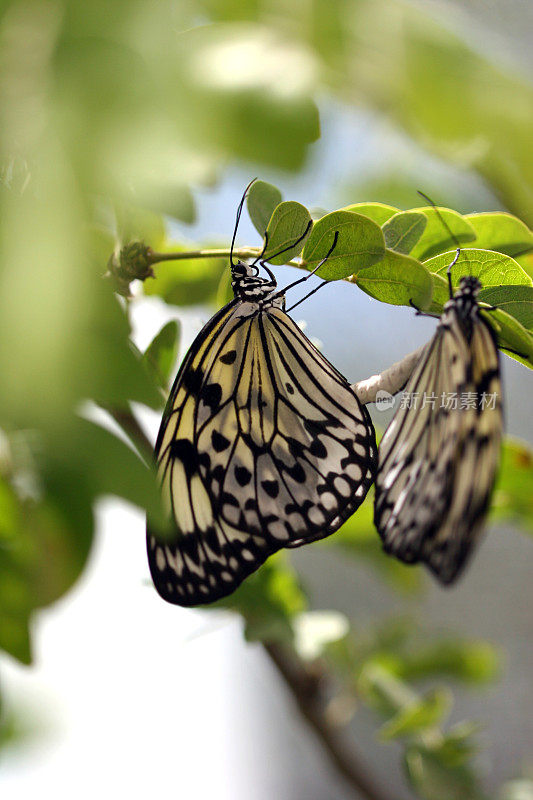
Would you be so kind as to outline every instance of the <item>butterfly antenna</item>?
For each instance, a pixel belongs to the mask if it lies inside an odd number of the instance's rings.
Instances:
[[[458,238],[453,232],[441,214],[438,208],[432,199],[423,192],[417,189],[417,193],[432,206],[444,227],[456,245],[456,251],[454,259],[447,267],[447,275],[450,299],[453,297],[453,290],[451,272],[452,267],[455,265],[459,257],[461,248]]]
[[[233,260],[233,254],[236,236],[242,212],[245,200],[248,192],[253,183],[258,179],[254,178],[247,186],[243,194],[237,210],[236,219],[231,245],[230,252],[230,263],[232,267],[235,267],[236,265]]]
[[[317,265],[313,270],[309,272],[303,277],[295,281],[273,296],[276,297],[286,294],[285,293],[290,289],[301,283],[305,282],[307,280],[320,269],[323,264],[328,260],[336,246],[339,233],[335,231],[333,242],[326,255]],[[313,294],[320,288],[330,281],[324,280],[319,286],[312,290],[289,309],[290,311]]]
[[[309,220],[307,225],[304,231],[296,240],[277,252],[269,256],[270,260],[292,249],[305,239],[312,225],[312,220]],[[265,232],[264,236],[265,242],[261,252],[252,264],[253,266],[258,262],[268,271],[263,260],[268,244],[268,232]]]

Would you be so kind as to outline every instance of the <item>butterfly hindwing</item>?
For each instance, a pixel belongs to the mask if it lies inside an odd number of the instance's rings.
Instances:
[[[434,336],[421,357],[405,389],[405,396],[412,402],[399,409],[380,443],[376,481],[375,522],[386,550],[408,563],[425,562],[442,583],[450,583],[457,577],[476,541],[489,503],[498,465],[502,432],[501,394],[498,350],[492,329],[482,316],[474,299],[466,310],[461,304],[460,292],[446,307]]]
[[[294,547],[332,534],[363,500],[374,476],[377,455],[373,427],[367,412],[344,379],[314,347],[281,307],[235,300],[215,316],[198,336],[178,375],[166,408],[156,446],[159,476],[169,515],[175,524],[173,536],[165,541],[148,529],[148,550],[151,573],[158,592],[168,601],[187,606],[210,602],[231,592],[272,553],[283,547]]]

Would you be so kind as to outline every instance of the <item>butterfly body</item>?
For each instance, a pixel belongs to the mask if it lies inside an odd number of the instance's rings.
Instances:
[[[232,592],[243,579],[280,548],[297,546],[332,534],[361,503],[373,479],[377,456],[373,427],[367,412],[340,373],[318,352],[284,310],[284,294],[277,289],[274,277],[260,278],[257,267],[239,262],[232,266],[234,299],[210,320],[195,340],[181,367],[167,402],[155,450],[162,491],[172,525],[172,535],[166,539],[148,526],[148,552],[151,574],[158,592],[166,600],[183,606],[209,603]]]
[[[499,359],[496,338],[492,328],[482,315],[476,298],[481,286],[475,277],[462,278],[458,291],[445,305],[433,338],[426,348],[405,388],[406,405],[399,409],[384,435],[379,448],[375,503],[375,522],[386,551],[408,563],[425,562],[443,584],[451,583],[458,577],[478,538],[489,503],[498,467],[502,433],[502,416]],[[419,403],[412,407],[413,397]]]

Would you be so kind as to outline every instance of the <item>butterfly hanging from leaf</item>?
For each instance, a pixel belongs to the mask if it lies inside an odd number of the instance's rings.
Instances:
[[[448,267],[449,299],[444,308],[434,335],[421,356],[405,388],[403,402],[383,436],[379,447],[375,497],[375,523],[386,551],[407,563],[425,562],[442,584],[450,584],[458,577],[478,539],[489,504],[499,464],[503,426],[499,356],[495,334],[477,299],[482,284],[473,276],[462,277],[454,294],[452,284],[452,269],[460,254],[457,248],[454,260]]]
[[[297,547],[333,534],[362,502],[374,478],[377,455],[373,425],[368,414],[344,378],[313,345],[285,310],[285,292],[306,280],[310,273],[279,291],[274,276],[261,255],[253,263],[233,262],[233,245],[246,191],[238,210],[230,257],[234,299],[218,312],[200,332],[183,361],[166,405],[155,449],[155,455],[162,494],[171,522],[171,535],[158,532],[148,523],[147,542],[150,571],[158,592],[166,601],[185,606],[209,603],[229,594],[279,548]],[[323,265],[336,245],[336,235],[328,252],[313,272]],[[274,258],[299,243],[294,241]]]

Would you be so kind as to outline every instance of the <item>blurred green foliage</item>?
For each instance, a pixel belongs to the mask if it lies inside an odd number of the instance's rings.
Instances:
[[[100,496],[113,493],[159,516],[158,493],[146,446],[131,427],[133,402],[160,410],[176,363],[180,327],[167,323],[143,355],[130,344],[129,307],[140,290],[132,278],[145,278],[143,292],[175,305],[222,304],[230,294],[226,256],[169,260],[171,253],[207,249],[210,244],[168,240],[167,217],[189,223],[195,219],[194,187],[214,185],[232,163],[294,171],[304,168],[310,145],[320,134],[317,98],[326,97],[370,111],[410,137],[415,147],[481,176],[504,209],[497,213],[460,214],[426,206],[405,211],[382,202],[356,202],[319,218],[311,232],[274,263],[303,254],[303,265],[313,269],[326,255],[336,230],[341,231],[334,257],[320,271],[328,279],[349,277],[366,293],[384,302],[439,311],[447,296],[443,272],[457,241],[467,246],[452,273],[456,283],[463,269],[482,276],[484,302],[499,309],[490,313],[504,349],[527,366],[533,365],[532,200],[533,165],[530,156],[533,90],[520,73],[495,61],[489,47],[473,49],[467,27],[460,38],[420,6],[392,0],[318,0],[307,4],[222,0],[134,0],[56,0],[4,0],[0,5],[0,543],[0,647],[25,664],[32,660],[31,629],[35,611],[62,596],[84,570],[94,535],[93,507]],[[395,620],[366,632],[340,615],[314,617],[301,581],[284,555],[277,555],[221,605],[243,615],[247,638],[280,642],[304,661],[311,656],[324,660],[346,693],[376,708],[383,738],[403,737],[406,772],[414,792],[428,800],[482,797],[471,763],[473,729],[442,727],[451,696],[445,687],[419,692],[416,681],[438,678],[481,684],[497,676],[498,654],[488,643],[456,640],[414,642],[412,625]],[[383,556],[374,531],[368,501],[340,532],[323,543],[364,562],[390,587],[405,594],[423,591],[422,574]],[[248,211],[259,234],[269,233],[269,254],[303,236],[310,217],[303,205],[283,200],[278,188],[258,180],[249,194]],[[525,443],[507,443],[492,513],[531,532],[533,456]],[[123,428],[134,448],[77,414],[88,399],[107,411]],[[531,797],[531,786],[524,780],[502,788],[501,800]],[[0,741],[8,740],[14,723],[0,710]],[[409,198],[420,176],[407,175]]]

